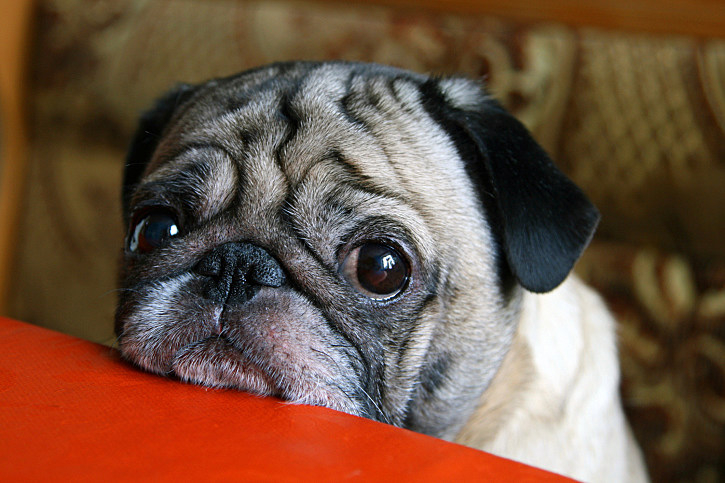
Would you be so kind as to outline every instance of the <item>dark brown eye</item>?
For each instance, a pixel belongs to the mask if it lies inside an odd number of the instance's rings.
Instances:
[[[384,244],[376,243],[366,243],[352,250],[345,259],[341,268],[343,275],[358,291],[371,298],[379,300],[386,299],[394,296],[404,289],[408,281],[410,270],[406,259],[395,249]]]
[[[134,218],[130,232],[128,245],[130,252],[147,253],[163,245],[170,239],[180,233],[180,230],[176,218],[166,210],[159,209],[145,212]]]

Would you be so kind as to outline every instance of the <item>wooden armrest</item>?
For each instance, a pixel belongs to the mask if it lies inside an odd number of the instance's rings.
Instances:
[[[523,22],[553,22],[579,26],[589,26],[637,32],[649,32],[670,35],[675,34],[692,36],[721,38],[725,36],[725,2],[709,0],[508,0],[504,1],[498,0],[319,0],[331,3],[360,3],[393,6],[405,9],[427,9],[436,11],[478,15],[495,15]]]
[[[4,0],[0,5],[0,131],[0,221],[0,314],[7,313],[7,303],[21,208],[26,175],[27,159],[27,143],[28,137],[26,115],[26,65],[29,50],[31,13],[33,4],[32,0]]]

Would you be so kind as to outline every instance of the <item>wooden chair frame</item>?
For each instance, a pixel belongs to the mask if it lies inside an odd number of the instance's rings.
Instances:
[[[0,0],[0,127],[1,131],[0,146],[0,314],[7,313],[13,263],[18,234],[27,167],[28,145],[28,130],[26,106],[26,63],[28,59],[33,0]]]

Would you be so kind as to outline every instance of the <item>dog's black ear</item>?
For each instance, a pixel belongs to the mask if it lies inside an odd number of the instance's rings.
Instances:
[[[511,272],[522,286],[529,291],[541,293],[553,290],[565,279],[592,238],[599,220],[599,213],[583,192],[559,170],[522,124],[493,99],[486,97],[476,109],[454,108],[444,102],[443,106],[432,107],[429,100],[427,108],[436,118],[445,119],[446,126],[467,164],[467,168],[492,219],[490,223],[501,245]],[[438,100],[443,101],[439,91]]]
[[[488,99],[483,108],[468,118],[468,134],[476,143],[489,179],[502,225],[502,235],[508,263],[513,273],[523,287],[530,291],[540,293],[552,290],[565,279],[592,238],[599,220],[599,213],[583,192],[560,171],[523,125],[495,101]]]
[[[136,185],[139,181],[157,146],[165,128],[179,107],[185,103],[197,90],[196,86],[185,84],[180,84],[156,101],[155,105],[141,116],[139,124],[130,144],[123,173],[122,200],[123,212],[127,215],[131,196]]]

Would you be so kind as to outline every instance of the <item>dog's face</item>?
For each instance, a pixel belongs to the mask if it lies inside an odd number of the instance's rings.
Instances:
[[[128,227],[116,324],[122,355],[145,369],[205,385],[231,387],[302,403],[320,405],[449,438],[465,421],[501,363],[513,339],[521,288],[539,292],[551,290],[564,279],[593,233],[599,215],[582,193],[555,168],[524,128],[472,81],[457,78],[437,79],[376,65],[341,63],[283,63],[197,86],[180,86],[144,115],[128,156],[124,184],[124,209]]]

